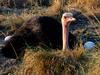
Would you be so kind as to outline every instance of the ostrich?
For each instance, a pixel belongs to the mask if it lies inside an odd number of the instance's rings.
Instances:
[[[62,30],[63,42],[63,50],[65,50],[69,48],[69,42],[67,41],[74,39],[76,38],[74,38],[70,39],[69,32],[69,26],[72,21],[75,21],[75,18],[73,18],[73,14],[71,13],[64,13],[62,16],[61,20],[62,26]],[[74,43],[74,42],[73,41],[73,43]],[[71,42],[71,44],[72,44],[72,43]]]
[[[39,45],[45,45],[49,47],[50,48],[57,49],[61,49],[63,46],[63,50],[66,50],[68,48],[73,49],[75,45],[76,37],[71,33],[70,33],[68,29],[69,27],[70,22],[75,21],[75,18],[73,18],[73,14],[71,13],[65,13],[62,15],[61,22],[60,24],[58,21],[51,17],[45,16],[36,16],[32,18],[27,21],[17,30],[16,30],[14,34],[10,36],[7,36],[5,39],[5,45],[1,50],[2,54],[6,57],[11,58],[15,58],[19,57],[23,52],[24,55],[24,49],[28,46],[26,45],[30,46],[34,46],[32,47]]]

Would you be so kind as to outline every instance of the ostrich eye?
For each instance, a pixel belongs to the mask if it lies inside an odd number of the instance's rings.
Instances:
[[[64,16],[64,20],[65,19],[68,17]]]

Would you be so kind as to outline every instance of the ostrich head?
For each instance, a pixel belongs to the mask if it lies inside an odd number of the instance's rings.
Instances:
[[[61,20],[62,26],[62,32],[63,36],[62,34],[63,42],[63,50],[67,50],[65,49],[69,48],[68,41],[68,35],[69,31],[68,33],[69,24],[73,21],[75,21],[75,18],[74,18],[72,13],[64,13],[62,16]]]
[[[62,16],[61,21],[63,26],[65,26],[65,27],[69,25],[70,22],[71,24],[71,22],[76,20],[73,16],[73,14],[71,13],[64,13]]]

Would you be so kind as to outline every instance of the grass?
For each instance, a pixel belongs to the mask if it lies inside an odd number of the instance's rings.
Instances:
[[[23,59],[23,63],[21,64],[20,68],[13,73],[16,75],[72,75],[76,74],[79,69],[80,67],[78,63],[75,59],[75,58],[70,55],[69,52],[65,52],[67,53],[57,50],[59,51],[48,51],[50,52],[46,51],[41,51],[33,52],[32,50],[28,49],[26,49],[26,51],[25,55]],[[75,68],[78,67],[79,67],[79,68]]]
[[[84,50],[81,45],[81,47],[74,50],[72,52],[68,50],[64,52],[65,51],[57,50],[55,51],[51,49],[48,50],[50,51],[44,51],[46,50],[40,47],[36,47],[35,49],[30,49],[28,48],[24,51],[26,51],[21,63],[16,70],[13,70],[12,75],[95,75],[93,74],[98,75],[100,74],[100,66],[99,68],[100,64],[100,54],[99,47],[95,47],[94,49],[89,51],[85,50]],[[37,50],[39,51],[36,51]],[[82,51],[83,50],[83,53]]]
[[[17,68],[12,70],[12,68],[9,72],[10,75],[100,75],[100,42],[96,41],[96,47],[92,50],[85,50],[81,44],[80,47],[76,47],[73,51],[70,51],[68,50],[64,52],[65,51],[60,50],[44,49],[40,47],[37,47],[33,49],[28,48],[24,51],[26,51],[24,57],[22,57],[22,61],[20,61],[20,64],[18,64]],[[22,25],[22,24],[33,16],[40,15],[44,15],[51,16],[55,18],[59,21],[62,13],[66,11],[69,11],[73,9],[75,10],[79,10],[84,16],[88,18],[89,22],[89,24],[86,28],[85,26],[81,29],[77,29],[80,33],[81,35],[85,35],[88,37],[92,36],[92,37],[96,38],[100,38],[100,21],[97,17],[97,16],[95,15],[99,13],[100,16],[100,3],[99,0],[65,0],[65,2],[64,4],[64,0],[53,0],[50,6],[46,7],[42,6],[38,6],[38,4],[37,3],[35,7],[33,6],[32,5],[32,0],[28,0],[31,5],[31,10],[23,9],[23,12],[19,15],[18,16],[14,13],[15,14],[8,14],[0,15],[0,27],[2,26],[6,27],[4,33],[6,37],[5,31],[6,32],[10,31],[15,30]],[[90,15],[95,19],[92,19],[88,16]],[[92,33],[96,32],[95,33],[95,34]],[[93,28],[95,29],[92,29]]]
[[[84,59],[82,56],[81,61],[79,58],[80,63],[82,64],[84,69],[86,73],[86,75],[99,75],[100,73],[100,67],[99,66],[100,64],[99,60],[100,62],[99,56],[100,52],[98,47],[97,49],[95,49],[92,51],[91,51],[84,53]],[[84,61],[85,60],[87,61]],[[86,68],[87,68],[87,69],[86,70]]]

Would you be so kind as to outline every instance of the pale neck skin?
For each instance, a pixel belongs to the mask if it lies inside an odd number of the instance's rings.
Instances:
[[[71,17],[62,16],[61,20],[62,26],[62,36],[63,46],[63,50],[67,50],[69,47],[68,41],[69,31],[69,26],[71,22],[72,21],[68,21],[69,18],[73,18]]]
[[[63,44],[63,50],[65,50],[69,48],[68,40],[69,30],[69,23],[67,23],[67,26],[63,25],[62,26],[62,32]]]

